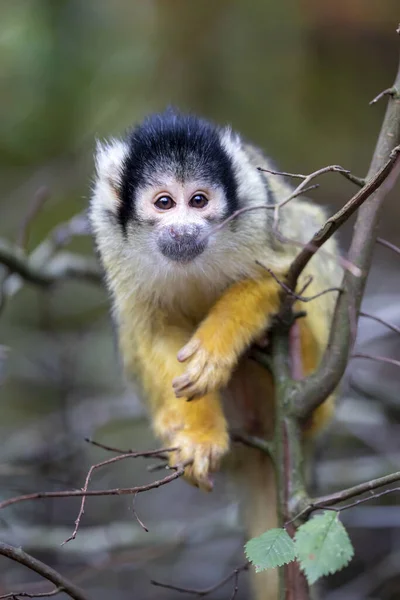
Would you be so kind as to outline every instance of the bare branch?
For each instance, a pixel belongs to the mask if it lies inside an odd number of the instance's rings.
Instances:
[[[343,168],[335,165],[331,167],[327,167],[325,168],[332,172],[337,172],[343,175],[347,179],[362,188],[365,184],[365,180],[352,174],[350,171]],[[295,178],[306,179],[309,175],[300,174],[296,174],[274,170],[258,167],[258,170],[269,173],[275,175],[286,177]]]
[[[360,311],[358,316],[368,318],[377,322],[383,325],[396,333],[400,334],[400,328],[393,324],[377,316],[373,315],[372,314]]]
[[[118,455],[118,456],[100,462],[91,466],[87,474],[84,486],[81,490],[87,493],[90,480],[92,475],[95,470],[128,458],[135,458],[143,456],[159,456],[159,451],[135,452],[130,451],[127,453]],[[86,499],[86,495],[82,496],[80,509],[76,520],[75,521],[75,527],[71,536],[65,540],[62,544],[63,545],[75,539],[79,528],[81,519],[84,513]],[[138,522],[142,525],[147,532],[147,530],[137,517]],[[137,492],[133,494],[135,499]],[[96,445],[101,445],[96,443]]]
[[[49,498],[85,497],[90,496],[110,496],[133,495],[155,489],[167,484],[181,477],[184,473],[185,469],[185,465],[177,467],[173,473],[161,479],[148,484],[131,488],[115,488],[103,490],[91,490],[87,491],[79,490],[73,490],[49,492],[38,492],[14,497],[0,502],[0,510],[14,504],[40,499]]]
[[[359,500],[344,506],[339,506],[338,511],[353,507],[358,504],[389,493],[400,490],[400,488],[392,488],[379,494],[374,493],[376,490],[396,482],[400,480],[400,471],[398,471],[383,477],[372,480],[331,494],[310,500],[309,504],[292,519],[285,523],[285,527],[296,520],[306,518],[312,512],[319,509],[323,509],[334,510],[335,506],[345,501],[367,493],[368,496]]]
[[[234,441],[239,442],[247,446],[257,449],[266,454],[272,455],[273,451],[273,443],[261,438],[247,434],[243,432],[235,431],[231,431],[231,439]]]
[[[21,223],[16,242],[21,249],[25,249],[28,239],[30,225],[45,203],[49,197],[49,191],[47,187],[41,186],[34,195],[33,199],[28,208],[28,212],[24,217]]]
[[[67,579],[49,566],[28,554],[20,548],[16,548],[3,542],[0,542],[0,554],[9,558],[25,566],[50,581],[73,599],[78,600],[88,600],[88,597],[83,590]]]
[[[376,192],[387,179],[389,175],[397,164],[400,153],[400,145],[397,145],[391,152],[388,160],[372,179],[370,179],[360,191],[356,194],[338,211],[331,217],[326,222],[323,226],[313,237],[294,260],[289,270],[288,277],[288,285],[293,291],[299,276],[315,253],[350,217],[365,202]]]
[[[135,517],[138,523],[144,531],[148,533],[149,531],[149,529],[145,526],[143,522],[139,517],[135,509],[135,507],[136,493],[133,498],[132,505],[132,510]]]
[[[371,100],[369,104],[372,105],[376,103],[385,96],[392,96],[390,97],[395,98],[399,95],[395,87],[391,87],[386,89],[381,92],[372,100]]]
[[[274,174],[280,174],[300,178],[304,178],[304,180],[289,196],[289,197],[275,204],[269,205],[263,204],[241,208],[236,211],[219,224],[217,225],[201,239],[204,240],[224,227],[230,222],[242,214],[248,212],[261,209],[268,210],[274,209],[275,215],[275,221],[278,210],[289,202],[307,191],[309,191],[317,186],[306,187],[313,179],[327,172],[336,172],[349,174],[350,173],[338,165],[331,165],[318,170],[308,175],[292,174],[264,169],[259,167],[258,170],[265,171]]]
[[[378,237],[376,241],[380,244],[390,249],[396,253],[400,255],[400,248],[392,243],[380,237]]]
[[[358,313],[365,288],[367,276],[370,268],[380,214],[385,197],[394,184],[399,173],[400,131],[400,101],[390,98],[386,114],[367,176],[367,183],[333,218],[329,219],[325,226],[312,240],[312,244],[321,246],[355,210],[359,208],[353,237],[349,253],[349,260],[358,266],[362,272],[362,277],[356,278],[347,271],[344,275],[342,286],[346,292],[338,297],[327,349],[317,371],[301,382],[296,382],[298,392],[296,400],[298,418],[306,419],[333,391],[338,384],[345,370],[352,342],[351,329],[351,317],[349,313],[348,298],[352,298],[354,315]],[[289,272],[288,285],[294,290],[297,278],[315,251],[305,248],[296,258]],[[400,64],[393,87],[400,91]]]
[[[351,356],[352,359],[359,358],[367,359],[383,363],[391,364],[395,366],[399,366],[400,368],[400,361],[393,359],[389,357],[376,356],[363,353],[356,353]]]
[[[374,491],[380,488],[400,480],[400,471],[382,477],[368,481],[332,494],[315,499],[312,502],[313,507],[322,508],[326,506],[332,505],[332,506],[368,492]]]
[[[300,294],[296,294],[286,283],[279,279],[272,269],[260,262],[256,260],[255,262],[269,272],[273,278],[282,288],[282,289],[294,299],[303,302],[308,302],[313,300],[327,293],[333,292],[335,291],[340,293],[344,290],[338,287],[334,287],[328,288],[312,296],[307,297]],[[311,283],[311,279],[306,284],[306,288]]]
[[[120,454],[126,455],[130,455],[134,457],[153,458],[159,458],[163,459],[167,458],[168,453],[176,451],[179,448],[175,447],[169,447],[163,448],[147,451],[138,451],[131,449],[124,450],[98,442],[89,438],[84,438],[84,441],[90,444],[108,451]]]
[[[347,171],[340,166],[336,165],[332,165],[320,169],[306,176],[302,177],[303,181],[299,184],[287,198],[274,205],[274,229],[276,229],[279,217],[279,210],[282,208],[292,200],[302,194],[311,189],[310,187],[307,187],[313,179],[323,174],[330,172],[338,172],[342,173]]]
[[[26,281],[33,284],[44,287],[69,279],[78,279],[97,284],[101,282],[101,274],[96,261],[89,257],[80,256],[70,253],[62,253],[53,258],[46,266],[39,268],[33,265],[29,258],[24,255],[20,248],[0,239],[0,263],[7,267],[10,272],[17,274]]]
[[[375,493],[372,490],[369,495],[365,497],[356,500],[347,504],[336,507],[324,506],[324,510],[333,510],[339,512],[344,511],[342,510],[347,510],[361,504],[387,495],[396,492],[400,491],[400,487],[395,487],[383,491]]]
[[[319,187],[319,184],[311,185],[307,187],[303,187],[306,180],[301,184],[285,199],[279,203],[274,206],[274,213],[273,230],[276,231],[278,227],[279,217],[279,213],[280,209],[287,205],[291,201],[299,196]],[[311,174],[310,176],[316,174]]]
[[[62,587],[58,587],[48,592],[43,592],[31,593],[22,591],[20,592],[11,592],[0,596],[0,600],[10,599],[11,600],[17,600],[20,598],[46,598],[54,596],[64,591]]]
[[[208,588],[202,589],[186,588],[163,583],[151,579],[151,584],[155,586],[176,591],[181,593],[185,593],[193,595],[200,597],[204,597],[210,594],[219,589],[232,579],[234,579],[235,584],[234,585],[233,595],[230,599],[235,598],[237,585],[238,575],[242,572],[248,570],[250,564],[246,562],[242,565],[234,569],[231,573],[216,584]]]

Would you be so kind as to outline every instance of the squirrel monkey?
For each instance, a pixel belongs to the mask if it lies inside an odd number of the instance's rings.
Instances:
[[[264,435],[270,431],[273,417],[273,388],[270,373],[248,358],[247,349],[264,335],[279,305],[280,286],[260,264],[266,265],[282,280],[300,245],[284,243],[273,233],[273,210],[259,209],[242,213],[221,228],[215,227],[240,208],[264,205],[271,207],[292,192],[281,177],[260,171],[257,167],[272,168],[262,153],[229,128],[220,128],[202,119],[170,110],[147,118],[122,140],[112,139],[107,144],[98,144],[96,159],[97,171],[90,208],[90,220],[111,295],[121,357],[127,376],[140,385],[142,395],[149,403],[154,431],[168,446],[177,448],[170,458],[172,464],[185,462],[185,478],[204,489],[212,489],[210,474],[217,469],[230,444],[227,421],[221,400],[224,395],[226,408],[248,433]],[[307,304],[307,316],[299,320],[304,373],[315,369],[326,346],[335,299],[335,294],[327,294]],[[326,220],[324,211],[307,200],[296,199],[281,210],[279,229],[283,236],[306,244],[312,235]],[[313,256],[299,283],[299,289],[308,275],[313,277],[307,291],[310,295],[339,284],[340,273],[335,242],[331,240],[324,245],[330,252]],[[313,427],[317,427],[330,415],[329,401],[315,414]],[[267,528],[265,524],[254,527],[251,535],[259,534]]]

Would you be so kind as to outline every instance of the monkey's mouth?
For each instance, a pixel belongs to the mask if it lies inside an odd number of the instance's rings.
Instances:
[[[204,252],[207,246],[207,240],[202,240],[200,241],[184,239],[180,240],[166,240],[161,239],[158,243],[159,249],[164,256],[172,261],[184,264],[192,261]]]

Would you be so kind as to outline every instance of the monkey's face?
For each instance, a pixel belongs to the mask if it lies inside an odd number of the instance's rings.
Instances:
[[[162,255],[168,259],[180,263],[188,263],[203,253],[210,243],[210,235],[214,226],[223,219],[226,213],[226,202],[223,190],[220,186],[201,181],[182,182],[172,177],[168,177],[146,188],[137,196],[136,205],[136,212],[139,222],[148,225],[153,244]]]

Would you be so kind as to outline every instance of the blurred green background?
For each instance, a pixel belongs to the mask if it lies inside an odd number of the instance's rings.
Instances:
[[[37,191],[44,186],[49,197],[29,228],[28,251],[34,250],[57,226],[86,208],[90,193],[94,139],[120,134],[146,114],[173,104],[223,123],[229,123],[267,151],[284,171],[309,172],[329,164],[339,164],[362,176],[366,172],[384,112],[386,100],[369,107],[369,100],[393,82],[398,56],[399,0],[256,0],[250,1],[172,0],[3,0],[0,4],[0,110],[1,235],[14,242]],[[0,498],[33,491],[81,487],[89,465],[109,456],[83,442],[85,435],[123,447],[154,448],[139,402],[123,385],[116,356],[105,291],[88,284],[67,282],[48,293],[28,286],[2,303],[0,343],[9,347],[0,404]],[[242,561],[242,540],[235,496],[222,474],[214,494],[205,497],[180,481],[137,498],[136,509],[151,531],[146,534],[135,521],[130,498],[90,499],[77,540],[61,548],[60,543],[71,533],[78,508],[77,500],[43,501],[6,509],[0,515],[0,537],[41,557],[77,581],[98,599],[172,599],[176,594],[150,586],[151,577],[191,587],[208,587]],[[319,491],[325,492],[392,471],[400,457],[398,373],[394,368],[357,364],[350,367],[336,421],[320,444],[314,480]],[[400,510],[394,497],[387,497],[384,504],[366,505],[343,515],[356,548],[356,557],[349,569],[325,581],[322,597],[331,600],[395,599],[399,597]],[[382,249],[377,251],[364,308],[399,323],[399,265],[394,256]],[[153,479],[143,463],[123,462],[96,476],[93,487],[129,486]],[[14,564],[0,558],[0,594],[16,589],[45,591],[51,588]],[[395,336],[363,319],[359,343],[370,351],[395,357],[399,352]],[[327,175],[313,198],[336,208],[351,196],[354,186],[335,175]],[[400,243],[398,188],[388,199],[380,233],[395,243]],[[78,235],[67,249],[92,254],[91,239]],[[237,599],[248,598],[247,581],[243,576]],[[212,598],[229,598],[232,591],[225,587]],[[341,238],[345,249],[350,229],[349,225]]]

